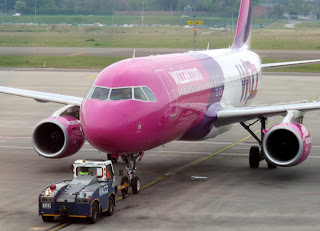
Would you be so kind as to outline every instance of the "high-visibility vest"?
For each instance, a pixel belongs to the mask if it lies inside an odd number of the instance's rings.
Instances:
[[[90,175],[90,172],[84,172],[80,171],[78,175]]]

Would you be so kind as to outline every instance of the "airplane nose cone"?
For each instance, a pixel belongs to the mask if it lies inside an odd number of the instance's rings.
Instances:
[[[81,113],[80,117],[82,128],[89,143],[99,150],[108,153],[135,153],[140,152],[144,149],[148,139],[144,136],[143,132],[139,130],[139,123],[133,112],[128,104],[128,101],[122,101],[108,102],[96,100],[86,100],[81,107]]]

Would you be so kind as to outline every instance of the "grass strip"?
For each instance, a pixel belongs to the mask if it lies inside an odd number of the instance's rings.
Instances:
[[[86,68],[91,69],[100,68],[104,68],[112,64],[121,60],[125,59],[125,57],[94,57],[76,56],[72,57],[68,56],[0,56],[0,67],[4,67],[35,68]]]
[[[126,57],[103,57],[89,56],[53,56],[0,56],[0,67],[4,67],[35,68],[80,68],[95,69],[104,68],[116,62],[126,59]],[[284,68],[267,69],[264,71],[279,72],[305,72],[316,73],[320,72],[320,64],[313,64],[311,65],[307,65],[299,66]],[[269,59],[265,58],[261,60],[264,63],[269,63],[284,62],[293,61],[295,60]]]

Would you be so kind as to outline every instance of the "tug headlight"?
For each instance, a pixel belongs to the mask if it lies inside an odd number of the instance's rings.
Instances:
[[[50,190],[46,190],[44,194],[48,197],[50,196]]]

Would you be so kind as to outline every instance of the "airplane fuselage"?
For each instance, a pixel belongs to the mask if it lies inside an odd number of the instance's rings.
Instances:
[[[258,92],[261,81],[261,61],[258,55],[246,49],[222,49],[197,52],[193,52],[128,59],[109,66],[98,75],[81,106],[80,120],[87,140],[98,150],[109,153],[135,153],[151,149],[174,140],[199,140],[212,138],[228,130],[229,126],[217,128],[213,124],[215,120],[214,113],[221,108],[242,107],[250,104]],[[156,99],[151,101],[144,90],[146,100],[136,99],[136,88],[142,89],[149,88]],[[112,100],[112,92],[124,90],[129,91],[132,89],[132,97]],[[105,88],[110,95],[104,100],[93,98],[96,88]]]

